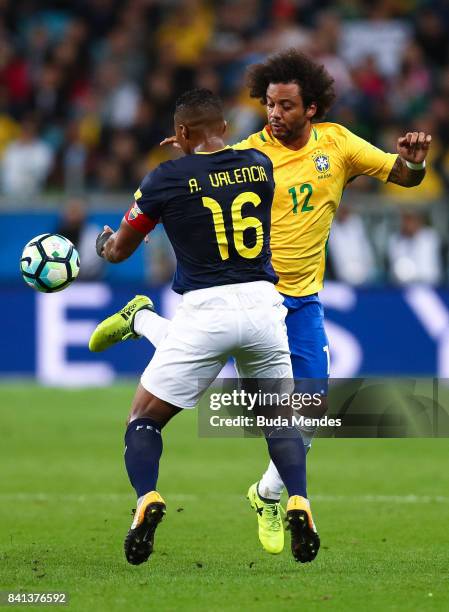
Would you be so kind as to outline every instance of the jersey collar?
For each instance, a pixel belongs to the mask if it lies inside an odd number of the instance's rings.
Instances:
[[[208,152],[206,151],[201,151],[193,153],[196,155],[202,155],[200,154],[207,155],[212,155],[216,153],[224,151],[231,148],[230,145],[228,145],[224,147],[215,151]]]
[[[273,144],[281,144],[276,140],[272,134],[271,129],[269,125],[266,125],[263,129],[259,134],[260,139],[261,139],[263,143],[270,142]]]

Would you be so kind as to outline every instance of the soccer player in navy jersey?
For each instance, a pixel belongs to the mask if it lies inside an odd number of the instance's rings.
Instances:
[[[176,254],[177,264],[173,287],[183,298],[167,333],[158,345],[154,356],[141,377],[132,405],[125,437],[125,465],[138,498],[134,519],[125,541],[126,559],[134,565],[147,560],[153,549],[154,533],[165,512],[165,502],[156,489],[162,446],[162,430],[171,418],[183,409],[194,408],[230,356],[234,357],[239,375],[247,379],[292,380],[292,368],[284,320],[286,311],[274,286],[278,279],[271,265],[270,238],[270,218],[274,187],[272,163],[266,155],[254,149],[235,150],[224,145],[223,136],[226,125],[220,100],[208,90],[194,90],[183,95],[176,104],[175,127],[178,142],[186,155],[181,159],[165,162],[145,177],[117,233],[106,227],[97,240],[97,252],[110,262],[117,263],[129,257],[158,222],[162,222]],[[314,525],[306,492],[305,449],[299,432],[292,426],[263,427],[269,453],[288,491],[287,519],[290,524],[292,552],[296,560],[303,562],[314,560],[319,548],[319,538]],[[116,315],[98,325],[88,345],[94,351],[102,350],[124,338],[123,329],[116,337]],[[120,316],[134,334],[134,320],[143,309],[152,307],[149,298],[138,296],[121,311]]]

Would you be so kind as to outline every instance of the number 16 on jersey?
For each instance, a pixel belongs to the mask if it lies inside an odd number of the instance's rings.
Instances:
[[[232,232],[235,249],[240,256],[247,259],[254,259],[260,254],[263,246],[264,239],[264,235],[262,223],[257,217],[251,216],[243,217],[242,214],[243,205],[250,204],[257,208],[261,203],[259,195],[253,192],[242,192],[232,201],[231,208]],[[212,212],[213,223],[219,251],[222,260],[229,260],[229,245],[226,233],[226,228],[223,208],[217,200],[209,197],[202,197],[202,204]],[[249,247],[245,240],[245,231],[249,229],[255,230],[255,244]]]

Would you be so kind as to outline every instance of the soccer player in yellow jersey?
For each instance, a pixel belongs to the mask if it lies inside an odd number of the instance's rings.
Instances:
[[[325,69],[300,52],[289,50],[269,57],[263,62],[249,67],[248,82],[251,96],[260,99],[267,109],[268,126],[234,146],[238,148],[257,148],[272,160],[276,185],[271,218],[271,244],[273,265],[280,279],[277,288],[284,296],[284,304],[288,310],[286,322],[294,376],[298,381],[298,390],[318,392],[325,398],[327,391],[327,379],[330,373],[329,348],[324,328],[323,311],[318,295],[323,285],[327,242],[333,218],[346,184],[359,175],[366,175],[407,187],[418,185],[425,175],[425,160],[432,137],[422,132],[409,132],[397,140],[397,153],[386,153],[360,138],[341,125],[322,121],[335,98],[332,79]],[[261,480],[250,487],[248,497],[257,514],[260,540],[265,550],[271,553],[280,553],[285,543],[279,501],[284,486],[272,461]],[[149,310],[142,310],[133,319],[132,324],[120,322],[123,327],[121,336],[137,335],[146,336],[155,346],[165,336],[168,322]],[[309,449],[314,430],[302,429],[304,445]],[[176,143],[176,137],[170,137],[161,144]]]
[[[265,153],[273,162],[276,187],[272,210],[271,248],[273,265],[280,279],[277,288],[285,296],[284,304],[288,309],[286,321],[294,375],[301,389],[326,393],[326,382],[330,372],[328,343],[323,325],[323,311],[318,295],[323,286],[327,242],[333,218],[347,183],[359,175],[366,175],[407,187],[418,185],[425,175],[425,159],[432,137],[422,132],[408,133],[397,140],[397,154],[384,152],[335,123],[321,122],[335,98],[332,79],[323,67],[295,49],[270,56],[265,62],[250,66],[248,73],[249,94],[266,105],[268,124],[261,132],[253,134],[236,146],[256,148]],[[278,521],[269,519],[279,513],[278,503],[283,485],[272,462],[261,480],[250,487],[248,495],[252,506],[258,511],[259,537],[265,549],[274,552],[282,548],[283,539]],[[313,430],[303,429],[302,433],[305,445],[309,448]]]

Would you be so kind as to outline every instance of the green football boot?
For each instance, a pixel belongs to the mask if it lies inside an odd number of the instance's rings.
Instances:
[[[121,310],[102,321],[96,328],[92,334],[89,341],[89,349],[93,352],[101,352],[119,342],[130,338],[135,339],[141,337],[134,332],[133,324],[136,313],[143,309],[147,309],[155,313],[153,302],[147,297],[142,295],[138,295],[125,305]]]
[[[258,483],[254,483],[248,490],[247,497],[251,506],[257,512],[258,526],[258,536],[264,550],[271,554],[277,554],[281,553],[284,547],[284,530],[281,515],[281,504],[278,502],[268,503],[263,501],[259,496],[257,489]]]

